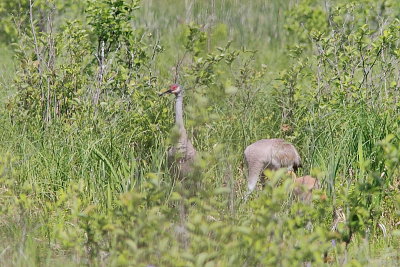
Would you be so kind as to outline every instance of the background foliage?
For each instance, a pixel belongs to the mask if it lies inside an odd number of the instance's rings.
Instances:
[[[228,0],[216,1],[134,0],[60,1],[54,0],[12,1],[0,0],[0,118],[2,126],[0,130],[0,262],[4,265],[47,265],[218,266],[294,266],[310,262],[315,265],[370,265],[399,266],[399,248],[400,196],[399,169],[400,3],[391,0],[335,1],[250,1]],[[292,198],[293,183],[281,172],[267,174],[270,181],[247,202],[242,201],[246,186],[242,155],[245,147],[258,139],[283,137],[298,146],[303,161],[302,175],[312,174],[320,180],[322,188],[314,193],[312,204],[299,202]],[[173,127],[173,98],[158,98],[157,93],[176,80],[185,87],[185,116],[187,130],[201,156],[196,163],[196,189],[184,187],[169,174],[166,164],[166,149],[177,139]]]

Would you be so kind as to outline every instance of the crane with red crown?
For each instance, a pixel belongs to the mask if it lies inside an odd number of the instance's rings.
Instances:
[[[197,153],[191,142],[188,137],[186,130],[184,126],[183,111],[183,97],[184,91],[182,87],[178,84],[172,84],[167,91],[160,94],[160,96],[167,94],[175,94],[175,124],[178,129],[179,136],[178,140],[168,151],[168,164],[172,175],[180,180],[184,180],[191,173],[193,169],[193,163],[195,159]]]

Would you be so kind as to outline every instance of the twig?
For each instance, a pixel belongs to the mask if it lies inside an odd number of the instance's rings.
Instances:
[[[35,52],[37,56],[37,60],[39,61],[38,70],[39,68],[39,72],[41,75],[41,66],[40,61],[41,63],[41,57],[39,49],[38,44],[36,33],[34,25],[33,16],[33,4],[32,0],[29,0],[30,6],[29,11],[30,17],[30,21],[31,29],[33,36],[34,40]]]
[[[383,47],[380,47],[379,51],[378,51],[372,64],[369,66],[368,71],[364,72],[363,79],[360,84],[359,86],[359,90],[360,89],[362,85],[363,85],[367,78],[367,77],[371,71],[375,64],[379,56],[382,51]]]
[[[10,249],[10,246],[7,246],[0,254],[0,258],[4,257],[3,256],[6,252],[6,251]]]
[[[177,82],[179,78],[179,70],[182,64],[184,59],[186,56],[188,52],[187,50],[186,50],[183,55],[181,59],[178,59],[177,64],[176,62],[175,68],[174,83],[178,83]]]

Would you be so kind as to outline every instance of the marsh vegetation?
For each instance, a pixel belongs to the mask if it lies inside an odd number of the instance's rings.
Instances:
[[[0,262],[2,266],[206,266],[299,266],[304,263],[320,266],[400,266],[400,212],[400,124],[400,2],[393,0],[324,1],[314,0],[261,1],[218,0],[24,0],[16,1],[0,0]],[[319,188],[312,191],[312,202],[298,201],[293,197],[294,183],[283,171],[266,171],[265,187],[256,189],[247,202],[242,201],[247,189],[243,152],[248,145],[263,138],[283,138],[296,146],[303,162],[298,176],[312,175],[318,179]],[[197,153],[189,183],[184,184],[168,172],[167,151],[180,137],[174,123],[174,96],[161,97],[157,95],[175,81],[185,87],[185,130]]]

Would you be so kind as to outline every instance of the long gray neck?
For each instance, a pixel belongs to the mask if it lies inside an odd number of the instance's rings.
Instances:
[[[183,117],[183,93],[182,91],[176,95],[175,112],[175,122],[178,127],[180,132],[184,131],[185,132]]]

